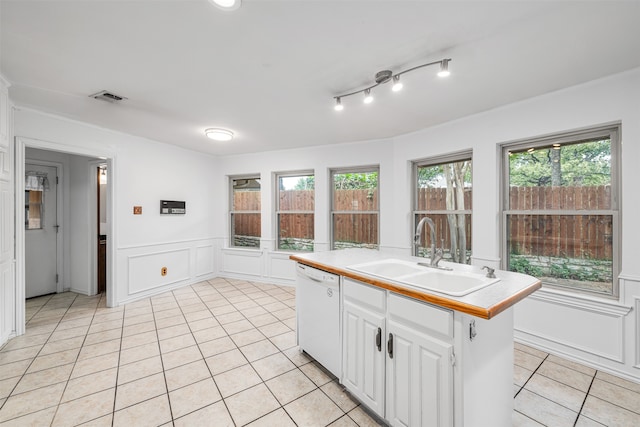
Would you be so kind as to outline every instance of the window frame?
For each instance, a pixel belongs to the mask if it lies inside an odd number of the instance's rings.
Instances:
[[[338,214],[357,214],[368,215],[377,214],[377,239],[375,251],[380,249],[380,225],[381,221],[380,216],[380,184],[381,180],[380,165],[370,165],[368,166],[344,167],[330,169],[328,174],[329,178],[329,192],[330,204],[329,221],[330,239],[329,237],[330,250],[335,250],[335,240],[334,236],[335,232],[334,227],[334,217]],[[336,174],[355,173],[372,173],[376,172],[378,176],[377,188],[378,192],[378,199],[377,210],[373,211],[363,211],[343,210],[339,211],[335,210],[335,184],[334,177]]]
[[[260,210],[235,210],[234,195],[234,182],[238,180],[258,180],[260,183],[260,201],[262,197],[262,183],[260,174],[248,174],[244,175],[239,175],[229,176],[229,245],[230,248],[251,250],[261,250],[262,230],[262,217],[261,213],[262,209],[262,200],[260,203]],[[257,247],[247,246],[238,246],[234,244],[235,238],[233,216],[236,214],[258,214],[260,217],[261,223],[259,239],[259,243]]]
[[[620,227],[621,161],[620,157],[621,149],[621,123],[614,123],[577,130],[524,139],[512,142],[501,144],[498,150],[502,167],[501,177],[502,181],[500,202],[501,218],[500,236],[501,248],[501,268],[508,270],[509,261],[508,236],[508,215],[564,215],[568,216],[591,215],[612,216],[612,285],[611,294],[605,294],[581,288],[575,288],[542,281],[543,289],[566,292],[571,295],[608,299],[620,299],[619,276],[621,269],[621,234]],[[547,209],[525,210],[511,210],[509,205],[510,195],[510,171],[509,152],[541,147],[547,148],[553,144],[572,145],[594,141],[600,139],[609,139],[611,156],[611,205],[609,209],[590,210],[586,209]]]
[[[303,170],[299,171],[278,172],[274,173],[275,201],[274,200],[275,212],[275,235],[276,239],[275,246],[276,251],[291,252],[315,252],[315,210],[316,206],[315,201],[315,170]],[[299,214],[312,215],[314,223],[314,237],[312,243],[313,248],[309,251],[298,249],[282,249],[280,246],[281,239],[280,234],[280,214]],[[280,188],[279,184],[280,178],[293,177],[301,177],[303,176],[309,177],[310,176],[314,177],[314,205],[313,210],[290,210],[282,211],[280,208]]]
[[[471,231],[471,255],[473,252],[473,202],[470,209],[458,210],[418,210],[418,195],[419,191],[418,180],[418,169],[421,167],[428,167],[465,161],[471,161],[471,178],[472,200],[473,200],[473,150],[466,150],[412,161],[412,189],[411,212],[411,224],[412,224],[410,237],[411,253],[414,255],[414,238],[416,229],[418,225],[416,219],[418,215],[435,215],[460,214],[469,215],[472,226]],[[420,254],[415,254],[416,257]]]

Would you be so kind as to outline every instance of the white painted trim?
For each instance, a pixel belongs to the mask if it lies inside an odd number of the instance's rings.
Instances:
[[[228,248],[222,248],[221,251],[222,253],[239,255],[243,256],[252,257],[260,257],[264,254],[262,250],[260,249],[250,249]]]
[[[605,315],[620,317],[624,317],[631,311],[632,307],[621,304],[613,300],[606,300],[580,294],[563,293],[553,289],[548,289],[542,288],[527,298],[569,307],[575,309],[579,309]]]
[[[58,275],[58,281],[56,285],[56,293],[62,293],[65,289],[63,285],[65,283],[64,266],[64,240],[65,228],[69,225],[64,222],[64,195],[63,186],[65,185],[64,166],[62,163],[51,161],[34,160],[25,158],[25,173],[26,171],[26,163],[42,166],[53,167],[56,169],[56,174],[58,178],[56,185],[56,221],[58,226],[62,226],[62,233],[59,228],[56,234],[56,272]],[[16,202],[23,199],[18,197],[18,194],[24,194],[24,187],[22,193],[17,193],[18,181],[18,177],[16,174]],[[24,228],[24,222],[24,217],[21,223],[16,223],[16,227],[20,227]],[[18,203],[16,203],[16,210],[18,210]]]
[[[107,162],[104,160],[88,161],[88,170],[90,186],[89,197],[90,202],[89,207],[89,215],[92,220],[90,226],[90,237],[89,241],[90,249],[90,262],[89,275],[88,279],[90,284],[88,288],[88,295],[96,295],[98,288],[98,235],[100,230],[98,229],[99,213],[97,210],[97,200],[100,196],[97,189],[98,184],[97,177],[97,168],[101,165],[103,165]],[[110,243],[111,236],[107,237],[107,248]],[[110,177],[108,174],[107,186]],[[108,167],[107,172],[110,174]],[[107,205],[106,210],[110,207]]]
[[[121,246],[117,248],[120,250],[128,250],[142,248],[167,245],[172,245],[184,243],[194,242],[212,240],[216,239],[213,237],[200,237],[198,238],[187,239],[176,241],[169,241],[137,245]]]
[[[634,302],[635,314],[635,329],[636,335],[635,344],[635,358],[633,367],[639,369],[640,369],[640,296],[634,296],[635,304]]]
[[[629,275],[621,273],[618,277],[618,279],[628,280],[629,281],[640,282],[640,276],[637,276]]]

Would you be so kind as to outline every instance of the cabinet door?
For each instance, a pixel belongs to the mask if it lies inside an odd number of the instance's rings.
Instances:
[[[343,313],[343,385],[356,397],[376,413],[382,417],[384,416],[384,391],[385,333],[384,316],[368,310],[350,301],[344,301]]]
[[[386,417],[392,426],[453,426],[453,367],[451,363],[453,352],[452,344],[439,340],[397,321],[387,320],[387,341],[393,339],[387,354],[386,403]]]

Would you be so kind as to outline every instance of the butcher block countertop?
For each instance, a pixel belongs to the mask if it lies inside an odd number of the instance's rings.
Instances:
[[[391,258],[417,262],[429,262],[426,258],[396,256],[369,249],[346,249],[340,250],[290,255],[290,259],[302,264],[362,282],[419,300],[485,319],[490,319],[530,295],[541,287],[541,281],[534,277],[518,273],[500,270],[496,270],[495,275],[501,280],[496,283],[462,296],[455,296],[415,287],[348,269],[349,266]],[[452,267],[454,271],[481,274],[487,274],[478,267],[441,261],[440,266]]]

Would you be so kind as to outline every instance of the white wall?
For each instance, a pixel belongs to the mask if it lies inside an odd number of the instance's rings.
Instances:
[[[16,136],[28,146],[98,157],[107,157],[111,163],[109,184],[113,191],[108,214],[114,227],[113,236],[110,240],[111,250],[108,255],[109,272],[116,272],[113,277],[108,273],[108,293],[113,304],[120,304],[214,276],[213,248],[214,226],[211,214],[220,204],[210,187],[217,161],[209,156],[172,146],[25,109],[18,109],[15,115]],[[82,188],[90,177],[86,157],[69,156],[69,169],[75,172],[69,181],[69,202],[73,216],[68,219],[80,229],[86,229],[90,221],[86,209],[76,210],[72,206],[88,206],[90,193]],[[160,199],[187,201],[187,214],[179,216],[160,216],[159,211]],[[70,237],[70,253],[87,262],[88,252],[80,252],[85,243],[80,241],[85,235]],[[79,278],[70,287],[82,288],[82,281],[88,280],[84,272],[79,270],[69,276]],[[143,215],[133,215],[133,205],[143,206]],[[167,267],[169,273],[163,277],[160,273],[162,267]]]
[[[391,251],[408,250],[408,243],[394,233],[389,220],[396,212],[396,203],[393,185],[395,178],[392,140],[379,140],[366,143],[345,144],[295,150],[275,151],[249,155],[225,157],[216,171],[215,181],[224,195],[220,198],[224,201],[216,211],[216,228],[218,255],[219,275],[255,280],[260,279],[282,284],[295,285],[295,272],[293,263],[288,260],[288,253],[275,251],[277,240],[275,226],[275,174],[281,172],[313,170],[315,174],[315,229],[314,246],[316,251],[330,250],[330,219],[329,215],[330,195],[328,191],[330,179],[330,169],[357,166],[379,166],[381,217],[387,219],[382,227],[380,237],[380,248]],[[229,175],[243,175],[245,174],[259,174],[262,179],[261,184],[261,247],[260,251],[234,248],[229,248],[228,240],[229,232]]]
[[[392,139],[231,157],[226,157],[216,172],[215,182],[223,186],[227,211],[216,210],[220,275],[281,283],[295,283],[295,273],[285,253],[275,252],[273,206],[274,196],[272,174],[276,172],[312,169],[316,175],[316,250],[328,250],[329,234],[328,169],[337,167],[380,164],[381,250],[409,255],[411,246],[411,161],[462,151],[473,151],[473,264],[501,266],[500,213],[500,145],[507,142],[615,122],[622,122],[622,216],[620,298],[616,300],[589,298],[577,298],[553,291],[540,291],[517,306],[515,312],[516,338],[559,354],[640,381],[640,263],[636,262],[640,225],[637,214],[640,209],[640,194],[634,186],[640,179],[640,68],[631,71],[524,101]],[[228,249],[228,182],[228,175],[259,173],[262,178],[262,250]]]
[[[213,275],[215,270],[221,276],[294,284],[296,275],[287,253],[275,251],[273,173],[313,169],[316,175],[316,250],[329,249],[329,168],[379,164],[381,215],[380,248],[391,253],[409,254],[411,246],[411,161],[464,150],[472,150],[474,167],[473,262],[498,266],[501,262],[499,195],[499,144],[507,142],[615,122],[622,122],[622,216],[620,297],[617,301],[569,297],[560,292],[540,291],[517,306],[515,312],[516,337],[557,353],[636,380],[640,380],[640,263],[634,262],[638,251],[634,247],[640,235],[640,224],[636,219],[640,204],[640,194],[634,187],[640,176],[637,165],[640,156],[640,68],[631,71],[545,95],[393,139],[228,157],[221,159],[25,110],[16,113],[16,135],[53,142],[70,150],[80,147],[94,148],[96,152],[106,152],[113,162],[111,183],[115,183],[112,209],[116,258],[115,301],[122,303]],[[262,180],[262,238],[260,250],[228,249],[228,175],[260,173]],[[161,217],[158,213],[159,199],[187,200],[187,215],[180,217]],[[159,278],[159,267],[169,266],[170,277]],[[143,216],[132,216],[133,205],[143,205]]]

